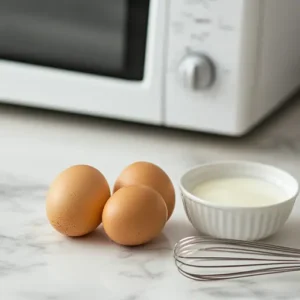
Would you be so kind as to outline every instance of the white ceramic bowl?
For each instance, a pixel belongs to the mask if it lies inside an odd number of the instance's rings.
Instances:
[[[286,172],[275,167],[254,162],[242,161],[221,161],[197,166],[187,171],[182,177],[180,181],[180,188],[185,211],[189,220],[196,229],[205,234],[219,238],[246,240],[257,240],[265,238],[277,232],[285,223],[290,215],[299,192],[299,186],[296,179]],[[287,199],[281,202],[266,206],[252,207],[220,205],[199,198],[192,194],[196,185],[204,181],[215,178],[231,177],[248,176],[262,179],[279,186],[285,190],[287,195]]]

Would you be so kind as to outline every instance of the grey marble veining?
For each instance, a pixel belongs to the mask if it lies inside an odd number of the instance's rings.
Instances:
[[[281,274],[268,277],[250,278],[223,282],[201,283],[189,280],[180,275],[175,268],[172,256],[173,245],[181,238],[196,234],[185,215],[179,195],[177,185],[180,176],[185,169],[199,163],[222,159],[247,159],[274,164],[290,172],[300,179],[300,101],[294,101],[278,115],[272,118],[252,133],[243,138],[229,138],[111,121],[2,106],[0,108],[0,300],[54,300],[77,299],[134,300],[163,299],[248,299],[291,300],[300,299],[300,273]],[[135,248],[126,248],[113,244],[106,236],[101,227],[88,236],[75,239],[67,238],[54,231],[48,223],[45,214],[45,197],[49,184],[56,174],[71,164],[86,163],[93,165],[101,170],[111,185],[124,166],[136,160],[148,160],[158,164],[170,175],[177,189],[177,205],[173,216],[159,237],[147,245]],[[298,201],[292,215],[281,232],[270,238],[269,242],[290,246],[300,247],[300,205]]]

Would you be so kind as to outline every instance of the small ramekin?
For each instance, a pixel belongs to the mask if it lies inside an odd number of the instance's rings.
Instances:
[[[197,166],[189,170],[181,177],[180,184],[181,195],[187,217],[193,226],[198,230],[204,234],[219,238],[245,240],[259,240],[272,235],[282,228],[290,215],[299,192],[299,185],[297,181],[293,176],[286,172],[273,166],[247,161],[221,161]],[[198,184],[206,180],[232,176],[248,176],[262,179],[279,186],[285,190],[287,194],[287,199],[281,202],[266,206],[252,207],[220,205],[199,198],[192,194],[194,187]]]

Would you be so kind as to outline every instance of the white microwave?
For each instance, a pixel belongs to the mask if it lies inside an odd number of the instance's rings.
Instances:
[[[34,0],[0,0],[0,102],[65,111],[205,132],[236,136],[243,135],[280,105],[298,88],[300,81],[300,0],[97,0],[48,1]]]

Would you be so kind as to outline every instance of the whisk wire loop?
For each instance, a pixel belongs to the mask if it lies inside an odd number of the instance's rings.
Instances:
[[[262,275],[282,273],[300,271],[300,250],[296,249],[268,244],[252,241],[251,242],[228,239],[218,239],[207,237],[194,237],[183,238],[174,246],[174,254],[175,264],[179,272],[183,275],[189,278],[202,281],[213,280],[220,280]]]

